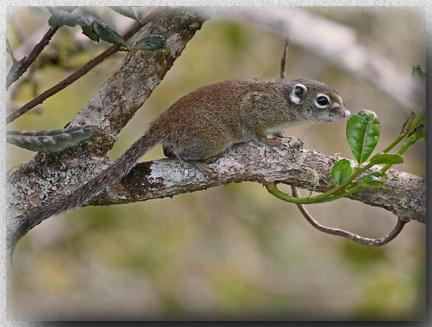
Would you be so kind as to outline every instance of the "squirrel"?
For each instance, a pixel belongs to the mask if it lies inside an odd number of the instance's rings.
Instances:
[[[264,79],[241,79],[224,81],[202,87],[182,97],[152,122],[149,128],[123,155],[97,176],[71,193],[32,211],[26,216],[22,216],[22,223],[7,242],[12,255],[17,242],[30,229],[49,217],[75,207],[79,207],[109,187],[119,182],[135,165],[139,158],[160,142],[167,157],[175,157],[192,165],[207,175],[214,173],[208,164],[235,144],[253,141],[257,143],[271,148],[280,144],[279,140],[266,137],[270,135],[276,135],[287,128],[296,125],[307,123],[333,122],[351,114],[345,107],[341,96],[331,87],[319,81],[308,79],[291,80],[274,78]]]

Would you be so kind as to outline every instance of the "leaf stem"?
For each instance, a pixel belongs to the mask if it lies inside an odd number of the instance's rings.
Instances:
[[[358,167],[351,176],[348,177],[344,182],[328,191],[313,197],[308,197],[302,198],[291,196],[279,190],[274,182],[265,186],[268,192],[282,200],[298,204],[314,204],[328,202],[341,198],[353,193],[358,192],[367,187],[367,185],[362,182],[348,190],[348,187],[355,182],[356,178],[375,165],[369,162],[369,163],[362,167]],[[416,130],[420,125],[425,122],[425,113],[424,111],[417,116],[404,133],[399,136],[388,146],[381,152],[387,153]],[[397,154],[402,155],[418,140],[414,137],[410,137],[408,141],[402,145]],[[385,172],[395,164],[385,164],[380,170],[381,174]]]
[[[422,123],[424,123],[426,117],[425,116],[425,111],[422,111],[418,116],[414,118],[414,120],[406,131],[395,139],[395,140],[381,152],[386,153],[387,153],[391,150],[404,139],[408,136]]]
[[[426,119],[425,112],[426,111],[422,111],[414,120],[411,125],[407,130],[406,132],[401,135],[393,142],[387,148],[382,151],[386,153],[408,136],[415,131],[415,129],[419,127],[420,124],[424,123]],[[409,138],[409,140],[401,146],[402,147],[398,150],[397,154],[401,155],[405,153],[417,140],[417,138]],[[385,172],[393,166],[393,164],[387,164],[382,167],[380,171],[384,173]]]

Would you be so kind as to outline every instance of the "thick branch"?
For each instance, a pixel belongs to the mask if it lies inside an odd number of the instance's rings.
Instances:
[[[9,181],[9,192],[8,233],[12,232],[19,224],[18,216],[28,209],[42,205],[72,191],[91,179],[107,165],[105,155],[115,142],[120,131],[142,105],[181,53],[188,41],[201,26],[203,19],[187,10],[168,10],[155,19],[142,30],[143,35],[152,34],[159,34],[165,37],[168,49],[155,52],[142,51],[129,53],[117,71],[78,115],[70,125],[75,126],[83,124],[97,125],[98,129],[94,136],[80,147],[57,154],[39,154],[30,162],[14,172]],[[221,158],[214,165],[219,173],[218,177],[209,181],[193,168],[174,160],[161,160],[154,162],[140,164],[124,179],[122,187],[113,188],[106,194],[92,200],[91,204],[106,205],[116,203],[125,203],[175,195],[181,193],[190,192],[228,183],[247,181],[265,182],[276,181],[291,183],[310,190],[315,189],[320,192],[328,190],[332,185],[329,175],[330,168],[337,158],[322,155],[313,151],[297,152],[293,150],[273,151],[247,144],[238,147]],[[392,211],[401,219],[425,222],[425,179],[393,170],[388,172],[389,178],[386,182],[389,190],[369,189],[351,196],[351,198]],[[315,177],[319,177],[319,185],[314,184]]]
[[[246,144],[237,147],[212,164],[218,173],[217,178],[208,180],[199,172],[187,164],[174,160],[165,159],[138,164],[123,180],[121,185],[114,186],[106,193],[91,201],[89,205],[102,205],[128,203],[172,196],[178,194],[197,191],[225,184],[249,181],[264,183],[275,181],[290,184],[294,184],[302,188],[324,192],[329,190],[333,185],[330,175],[332,165],[340,158],[323,155],[315,151],[286,148],[282,150],[274,151],[251,144]],[[426,179],[396,170],[389,170],[389,179],[384,181],[388,189],[370,188],[349,197],[354,200],[360,201],[366,204],[383,208],[392,212],[402,220],[414,220],[426,223]],[[316,181],[318,176],[318,186]]]
[[[106,166],[105,154],[111,149],[119,133],[160,82],[184,49],[187,43],[201,27],[203,19],[189,10],[181,9],[174,9],[165,11],[143,28],[142,35],[155,34],[162,35],[166,41],[166,49],[155,51],[133,51],[126,56],[120,68],[108,80],[70,124],[70,126],[77,126],[85,124],[96,125],[97,129],[93,136],[79,147],[59,153],[39,153],[28,163],[22,166],[9,177],[9,197],[8,228],[13,229],[19,222],[15,217],[31,207],[40,206],[46,201],[62,194],[66,194],[92,178],[102,169]]]

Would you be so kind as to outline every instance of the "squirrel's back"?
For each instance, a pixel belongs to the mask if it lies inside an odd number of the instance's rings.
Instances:
[[[12,236],[8,236],[8,246],[13,250],[18,240],[30,229],[48,217],[81,205],[117,182],[130,171],[140,157],[158,143],[162,143],[165,152],[189,163],[200,169],[207,169],[203,163],[219,155],[233,144],[252,140],[271,146],[276,143],[266,138],[266,134],[279,132],[288,126],[302,123],[327,122],[338,120],[349,114],[336,91],[325,84],[314,80],[290,80],[271,78],[268,79],[241,79],[224,81],[202,87],[182,97],[152,123],[148,131],[108,168],[92,180],[75,190],[69,195],[48,203],[41,208],[36,208],[20,220],[20,225]]]

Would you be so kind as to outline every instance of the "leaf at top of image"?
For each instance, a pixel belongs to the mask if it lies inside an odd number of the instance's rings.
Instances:
[[[74,11],[77,7],[78,6],[45,6],[46,9],[52,14],[53,14],[59,11],[63,11],[70,12]]]
[[[110,6],[111,9],[120,14],[126,17],[139,21],[139,20],[135,12],[132,7],[128,6]]]
[[[49,25],[54,28],[56,27],[60,27],[65,25],[68,26],[73,27],[79,24],[80,19],[82,19],[81,16],[77,15],[73,13],[62,10],[59,10],[52,14],[48,21]]]
[[[107,42],[117,45],[125,47],[128,47],[124,39],[115,31],[107,25],[94,20],[91,26],[93,30],[100,38],[101,39]]]
[[[99,42],[100,39],[98,34],[95,33],[91,26],[81,26],[82,30],[82,33],[88,37],[92,40],[98,42]]]

